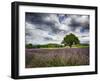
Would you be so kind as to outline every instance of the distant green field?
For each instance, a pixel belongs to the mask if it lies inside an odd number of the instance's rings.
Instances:
[[[71,48],[69,46],[65,46],[60,44],[48,44],[40,45],[36,45],[28,44],[27,46],[26,44],[26,48],[46,48],[51,49],[56,48],[54,49],[59,48]],[[71,49],[72,48],[85,48],[89,47],[89,44],[78,44],[76,45],[72,45]]]
[[[81,44],[79,45],[74,45],[71,47],[81,48],[85,48],[89,47],[88,43],[87,45],[85,44]]]

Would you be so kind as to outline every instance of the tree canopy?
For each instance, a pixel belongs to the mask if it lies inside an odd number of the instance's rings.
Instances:
[[[78,38],[78,37],[71,33],[70,34],[65,36],[62,42],[62,45],[63,43],[66,47],[67,45],[70,46],[71,49],[72,45],[75,45],[80,43],[79,39]]]

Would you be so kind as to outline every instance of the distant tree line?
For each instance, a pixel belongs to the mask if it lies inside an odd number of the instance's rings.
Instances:
[[[51,44],[38,45],[33,45],[30,43],[31,44],[26,44],[26,48],[60,48],[65,46],[63,45],[57,44],[53,44],[49,43]]]

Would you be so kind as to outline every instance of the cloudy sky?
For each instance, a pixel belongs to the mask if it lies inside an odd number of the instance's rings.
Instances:
[[[66,35],[70,33],[72,33],[79,37],[80,42],[83,43],[89,43],[89,16],[87,15],[83,15],[67,14],[63,14],[47,13],[32,13],[26,12],[25,19],[25,40],[26,44],[32,43],[33,44],[43,44],[52,43],[56,43],[60,44],[64,37]]]

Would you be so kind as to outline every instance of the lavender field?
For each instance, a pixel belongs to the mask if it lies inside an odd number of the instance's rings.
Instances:
[[[89,65],[89,49],[88,47],[86,48],[60,48],[54,49],[42,48],[30,49],[26,49],[25,63],[25,67],[27,68],[42,67],[50,67],[65,66],[74,66],[85,65]]]

